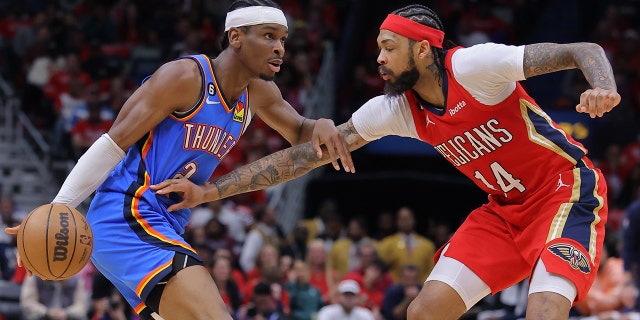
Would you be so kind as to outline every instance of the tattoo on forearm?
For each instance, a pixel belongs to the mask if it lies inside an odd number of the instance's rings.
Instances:
[[[274,153],[252,163],[240,167],[212,182],[217,189],[219,198],[223,198],[242,193],[258,190],[297,178],[322,165],[330,162],[329,154],[323,144],[323,154],[322,158],[318,158],[311,142],[303,143]],[[353,125],[351,119],[348,122],[338,127],[338,128],[345,138],[351,150],[361,147],[364,143],[357,133]]]
[[[592,87],[599,87],[605,89],[615,89],[616,85],[612,69],[602,49],[598,45],[591,43],[578,43],[563,45],[551,43],[539,43],[525,46],[523,69],[526,78],[562,70],[577,68],[581,69],[586,79]]]

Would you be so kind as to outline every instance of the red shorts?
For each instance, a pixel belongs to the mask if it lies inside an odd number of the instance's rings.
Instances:
[[[548,272],[564,276],[574,283],[577,289],[576,302],[585,296],[592,284],[598,268],[604,237],[607,217],[607,189],[604,177],[598,169],[579,167],[550,178],[546,186],[522,203],[514,204],[504,204],[496,197],[491,197],[488,203],[471,212],[449,241],[450,245],[445,255],[460,261],[474,272],[491,288],[492,294],[507,288],[530,276],[538,259],[542,258]],[[435,254],[436,260],[440,255],[441,249]]]

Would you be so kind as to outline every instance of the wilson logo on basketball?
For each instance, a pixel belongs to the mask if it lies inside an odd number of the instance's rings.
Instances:
[[[68,213],[64,212],[60,212],[59,216],[60,220],[60,231],[55,234],[56,244],[54,248],[54,252],[53,261],[63,261],[67,260],[68,247],[69,243],[69,218]]]

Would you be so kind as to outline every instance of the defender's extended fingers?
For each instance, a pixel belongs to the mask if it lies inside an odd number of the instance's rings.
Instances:
[[[355,169],[351,155],[351,153],[345,140],[343,139],[338,139],[338,143],[336,145],[336,149],[337,149],[340,160],[346,172],[348,172],[355,173]]]
[[[336,153],[335,148],[336,148],[334,140],[330,140],[326,142],[325,141],[325,145],[329,154],[329,158],[331,159],[331,162],[335,170],[339,171],[340,170],[340,166],[338,162],[338,157]]]
[[[315,151],[318,158],[321,158],[323,153],[321,146],[321,142],[319,137],[317,136],[316,136],[312,138],[312,144],[314,151]]]

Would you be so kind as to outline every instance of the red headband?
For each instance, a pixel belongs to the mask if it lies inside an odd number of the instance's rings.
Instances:
[[[390,13],[380,26],[380,29],[385,29],[414,40],[418,41],[425,40],[429,41],[430,45],[437,48],[442,48],[442,44],[444,40],[444,32],[422,24],[401,16]]]

